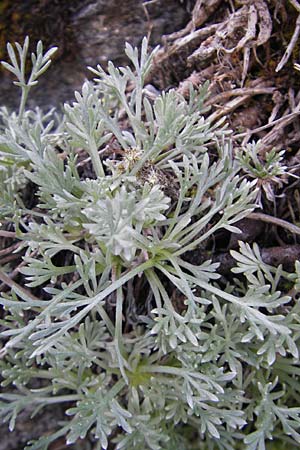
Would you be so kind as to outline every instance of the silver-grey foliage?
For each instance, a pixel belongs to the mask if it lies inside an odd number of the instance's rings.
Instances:
[[[107,449],[110,442],[117,449],[233,449],[264,450],[268,439],[299,443],[300,412],[299,357],[299,304],[281,292],[284,283],[299,289],[300,271],[298,263],[294,274],[288,274],[280,267],[276,269],[263,263],[258,247],[241,243],[240,250],[232,252],[239,278],[226,285],[219,280],[218,265],[209,261],[194,266],[185,258],[188,252],[199,248],[220,229],[239,232],[235,224],[255,208],[256,180],[248,181],[241,173],[241,165],[251,164],[246,157],[234,159],[229,133],[221,123],[213,125],[203,117],[203,102],[208,88],[206,84],[197,92],[191,88],[188,101],[174,90],[161,94],[154,100],[148,99],[144,85],[155,51],[149,54],[145,38],[140,53],[127,44],[125,50],[132,67],[117,68],[110,62],[106,73],[100,66],[93,70],[95,82],[86,82],[72,105],[65,105],[64,120],[58,120],[54,112],[26,111],[25,104],[29,90],[48,66],[54,49],[44,54],[40,42],[32,59],[32,72],[27,82],[25,76],[25,60],[29,45],[7,46],[11,63],[3,65],[15,75],[22,90],[21,106],[18,115],[1,108],[0,165],[0,203],[2,220],[13,220],[18,237],[26,251],[22,270],[28,289],[43,288],[46,296],[40,299],[15,287],[0,299],[7,313],[2,321],[2,385],[14,388],[1,394],[0,414],[13,430],[18,413],[29,406],[35,414],[52,403],[67,403],[66,420],[55,433],[27,446],[30,450],[43,450],[59,436],[66,435],[69,445],[91,434],[97,449]],[[29,180],[37,187],[38,206],[30,211],[23,204],[21,190]],[[95,178],[79,176],[79,149],[91,162]],[[33,381],[41,380],[39,389],[33,389]],[[64,254],[65,266],[57,263]]]

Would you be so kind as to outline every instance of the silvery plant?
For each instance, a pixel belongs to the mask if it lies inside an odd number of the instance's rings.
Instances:
[[[73,103],[64,105],[63,117],[54,111],[29,110],[26,106],[28,95],[50,63],[55,47],[44,53],[41,41],[31,56],[31,71],[29,76],[27,60],[29,42],[27,37],[23,45],[7,46],[10,62],[1,64],[14,75],[21,94],[19,111],[12,113],[1,107],[0,164],[0,216],[2,225],[13,224],[19,252],[24,256],[19,272],[24,283],[13,283],[10,291],[2,292],[0,302],[3,308],[2,328],[0,416],[12,431],[20,413],[25,410],[38,420],[44,408],[59,403],[65,412],[65,420],[57,424],[56,431],[27,444],[26,450],[46,450],[53,441],[64,435],[67,444],[91,442],[93,449],[151,450],[280,449],[285,445],[298,446],[300,442],[300,414],[299,353],[300,319],[297,295],[300,284],[300,263],[292,273],[264,264],[258,246],[240,242],[240,250],[231,251],[237,265],[228,279],[218,273],[218,264],[208,260],[194,265],[190,256],[205,249],[218,231],[240,232],[236,224],[256,207],[257,189],[255,176],[247,177],[242,165],[246,158],[234,158],[230,133],[222,123],[213,124],[205,117],[203,104],[208,88],[207,83],[197,90],[191,87],[187,99],[173,89],[156,95],[145,85],[156,50],[148,54],[146,38],[139,51],[126,43],[125,51],[131,65],[117,68],[110,62],[106,70],[99,66],[91,69],[95,80],[85,82]],[[22,194],[30,184],[37,200],[32,208],[28,208]],[[0,270],[8,275],[12,269],[8,263]]]

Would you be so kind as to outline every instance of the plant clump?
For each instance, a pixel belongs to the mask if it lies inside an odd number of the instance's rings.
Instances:
[[[300,409],[297,405],[300,391],[297,381],[299,370],[299,304],[283,286],[298,287],[300,276],[299,263],[292,274],[264,263],[258,247],[241,242],[239,251],[231,251],[236,262],[235,277],[224,279],[218,272],[218,264],[208,260],[198,265],[190,263],[188,255],[208,242],[220,230],[238,234],[237,223],[256,208],[258,174],[263,173],[253,151],[249,157],[235,158],[229,132],[221,121],[213,123],[203,115],[207,84],[196,90],[191,86],[187,99],[174,90],[163,92],[154,99],[148,97],[144,85],[156,50],[149,54],[145,38],[140,52],[126,43],[125,51],[132,66],[116,68],[111,62],[106,72],[99,66],[91,68],[96,80],[85,82],[81,92],[76,92],[74,103],[65,105],[63,119],[54,111],[26,110],[26,101],[31,89],[49,64],[53,49],[44,54],[41,42],[32,56],[32,72],[28,79],[24,76],[28,44],[7,47],[11,62],[3,65],[17,77],[22,94],[18,113],[9,113],[5,107],[1,108],[0,167],[0,214],[3,225],[12,226],[24,259],[20,270],[26,287],[11,281],[10,292],[2,293],[0,301],[5,312],[1,321],[2,331],[1,367],[3,391],[0,395],[0,415],[12,431],[20,411],[30,408],[34,417],[50,404],[65,404],[66,420],[58,425],[56,431],[28,444],[26,449],[43,450],[62,435],[69,445],[85,438],[93,440],[95,449],[232,449],[263,450],[270,439],[282,442],[300,442]],[[35,186],[35,204],[29,209],[22,194],[28,182]],[[280,160],[273,155],[269,160],[270,178],[281,175]],[[82,154],[91,165],[91,176],[82,175]],[[8,263],[1,271],[3,280],[11,270]],[[244,178],[247,167],[252,179]]]

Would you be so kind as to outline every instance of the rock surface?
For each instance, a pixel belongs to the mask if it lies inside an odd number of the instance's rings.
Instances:
[[[151,35],[150,41],[151,45],[159,44],[163,35],[171,33],[182,28],[189,21],[191,4],[177,0],[153,0],[149,1],[135,0],[122,1],[118,0],[107,1],[99,0],[75,0],[71,2],[67,0],[29,0],[25,2],[12,2],[4,0],[0,6],[0,59],[7,59],[5,45],[7,41],[23,43],[25,35],[30,36],[32,50],[40,38],[46,47],[58,46],[58,51],[50,68],[32,92],[31,99],[31,107],[35,103],[42,107],[58,106],[67,100],[72,100],[74,89],[79,89],[85,77],[89,76],[86,66],[101,63],[104,67],[109,59],[117,64],[126,64],[124,57],[124,43],[127,41],[134,45],[139,45],[144,35]],[[19,90],[12,86],[12,77],[1,68],[0,77],[0,104],[13,107],[18,104]]]

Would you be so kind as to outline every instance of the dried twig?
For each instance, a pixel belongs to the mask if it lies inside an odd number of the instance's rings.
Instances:
[[[276,88],[272,87],[259,87],[255,88],[249,87],[251,88],[239,88],[222,92],[207,100],[204,105],[205,106],[215,105],[226,100],[227,99],[231,97],[246,96],[252,96],[262,94],[272,94]]]
[[[201,43],[200,47],[191,54],[188,58],[188,62],[193,63],[197,61],[204,61],[208,59],[216,53],[217,53],[222,49],[228,53],[232,53],[240,41],[236,42],[236,38],[238,35],[237,30],[244,26],[247,28],[246,22],[247,20],[248,9],[247,6],[244,6],[237,11],[231,14],[228,19],[223,22],[218,24],[218,28],[214,35],[210,35],[205,41]],[[227,49],[224,47],[225,43],[230,38],[232,49]]]
[[[292,233],[295,234],[300,235],[300,229],[299,227],[284,220],[262,213],[252,213],[247,216],[247,217],[254,220],[258,220],[269,223],[279,226],[288,230]]]
[[[231,52],[245,48],[246,44],[250,41],[254,41],[256,34],[256,27],[258,18],[257,11],[257,10],[254,4],[253,4],[249,6],[247,30],[245,36],[240,40],[235,48],[231,50]]]
[[[218,7],[222,0],[206,0],[204,5],[203,0],[196,0],[196,2],[193,9],[191,21],[182,30],[178,31],[164,37],[168,41],[174,41],[192,33],[195,29],[201,26]]]
[[[243,67],[241,81],[241,86],[242,88],[244,84],[247,76],[249,66],[250,58],[250,54],[251,52],[250,47],[245,47],[243,50]]]
[[[18,243],[16,243],[12,245],[1,250],[0,251],[0,256],[3,256],[9,253],[11,253],[17,249],[19,247],[20,243],[19,241]]]
[[[31,292],[24,288],[14,281],[7,275],[1,270],[0,271],[0,279],[1,281],[12,289],[14,289],[17,293],[20,292],[25,294],[25,295],[33,300],[40,300],[32,294],[31,293]]]
[[[281,60],[274,71],[278,72],[282,69],[289,59],[298,40],[300,32],[300,13],[296,21],[296,24],[294,32],[289,44]]]
[[[245,89],[248,95],[242,95],[237,98],[232,100],[227,103],[217,111],[216,111],[209,116],[209,120],[213,121],[217,120],[224,116],[229,114],[240,106],[245,104],[248,99],[255,95],[262,94],[272,94],[276,88],[264,87],[259,88]],[[240,92],[245,91],[241,87]],[[223,93],[226,94],[226,92]],[[233,91],[228,91],[231,92]]]
[[[143,3],[142,2],[142,6],[146,17],[147,23],[147,29],[148,27],[147,34],[147,39],[150,40],[152,30],[153,26],[153,23],[150,17],[147,7],[147,2]]]
[[[268,150],[268,146],[269,146],[279,138],[277,137],[282,135],[284,131],[284,128],[292,122],[295,118],[295,116],[300,114],[300,101],[298,104],[291,114],[288,114],[284,116],[282,121],[268,133],[263,137],[262,142],[266,152]]]
[[[4,230],[0,230],[0,237],[8,237],[15,238],[16,236],[16,232],[12,232]]]
[[[250,97],[250,95],[246,95],[233,100],[232,100],[224,105],[224,106],[217,111],[216,111],[209,116],[210,121],[212,122],[219,119],[224,116],[227,115],[233,111],[246,102]]]
[[[212,24],[205,27],[191,32],[185,36],[179,38],[169,47],[165,49],[159,50],[154,60],[154,67],[156,67],[164,61],[168,59],[173,55],[180,53],[182,53],[185,48],[197,44],[200,40],[205,39],[212,34],[214,34],[220,26],[220,24]]]
[[[277,115],[285,100],[283,95],[279,92],[281,91],[276,90],[273,95],[272,97],[273,103],[274,101],[274,106],[267,122],[271,124],[276,119]]]
[[[259,18],[259,31],[257,39],[255,43],[256,47],[257,47],[264,44],[270,39],[272,31],[272,19],[270,14],[268,5],[262,0],[255,0],[255,6],[256,6]]]
[[[13,261],[20,258],[20,255],[18,254],[10,254],[12,255],[8,255],[5,257],[0,259],[0,266],[8,263],[9,262]]]
[[[240,133],[233,136],[234,141],[235,140],[258,133],[264,130],[279,124],[283,122],[286,123],[287,119],[291,119],[292,120],[297,116],[300,114],[300,110],[299,112],[294,112],[275,120],[271,123],[266,124],[262,126],[252,130],[247,130],[247,132]]]

